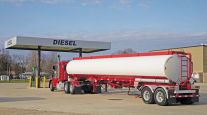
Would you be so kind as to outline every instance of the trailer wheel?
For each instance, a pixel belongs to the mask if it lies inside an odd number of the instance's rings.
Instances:
[[[54,89],[52,81],[50,81],[49,88],[50,86],[50,91],[54,91]]]
[[[65,82],[64,87],[64,91],[66,94],[70,93],[69,86],[70,88],[70,83],[69,82]]]
[[[168,105],[168,101],[166,93],[164,89],[162,88],[157,88],[155,91],[154,97],[156,104],[163,106],[164,106]]]
[[[185,105],[189,105],[195,103],[191,100],[193,99],[189,97],[190,98],[182,98],[180,101],[180,103]]]
[[[148,87],[144,87],[141,92],[142,100],[145,102],[143,103],[149,104],[153,104],[154,103],[154,99],[153,95],[154,95],[150,88]]]

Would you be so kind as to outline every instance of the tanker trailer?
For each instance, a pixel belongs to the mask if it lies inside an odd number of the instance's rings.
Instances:
[[[68,79],[65,83],[64,88],[64,92],[73,94],[77,92],[86,92],[101,93],[101,88],[99,87],[104,84],[108,84],[112,87],[133,87],[138,89],[141,93],[141,97],[144,102],[148,104],[156,103],[159,105],[166,105],[179,102],[183,104],[192,104],[199,101],[198,87],[195,87],[192,85],[194,80],[191,77],[192,72],[192,68],[191,55],[183,52],[165,51],[167,52],[150,52],[146,53],[126,54],[119,55],[97,56],[85,57],[79,58],[75,58],[67,64],[66,69],[68,75]]]

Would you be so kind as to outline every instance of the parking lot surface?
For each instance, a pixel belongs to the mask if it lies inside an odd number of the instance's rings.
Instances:
[[[121,89],[102,94],[84,94],[74,95],[66,94],[61,91],[50,92],[49,88],[43,88],[37,89],[28,87],[28,84],[22,83],[0,83],[0,115],[56,115],[60,114],[61,115],[139,115],[137,114],[144,115],[202,115],[206,115],[207,111],[207,84],[197,84],[201,86],[200,93],[201,97],[200,98],[200,102],[192,105],[186,105],[176,104],[168,106],[159,106],[155,104],[144,104],[141,98],[137,98],[136,95],[127,95],[126,91]]]

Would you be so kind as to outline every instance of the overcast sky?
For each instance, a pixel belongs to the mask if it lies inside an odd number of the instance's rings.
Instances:
[[[110,53],[119,50],[119,49],[132,48],[136,51],[140,52],[158,49],[196,45],[207,43],[207,0],[0,0],[0,42],[2,47],[5,40],[13,36],[20,35],[30,36],[49,37],[74,39],[85,40],[112,41],[112,50],[109,52],[104,52],[104,54]]]

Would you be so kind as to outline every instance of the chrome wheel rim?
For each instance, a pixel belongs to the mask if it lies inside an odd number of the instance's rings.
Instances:
[[[146,90],[143,92],[143,96],[144,100],[148,101],[149,99],[150,101],[150,92]]]
[[[164,98],[164,94],[161,92],[157,92],[156,96],[156,100],[161,103],[162,101],[163,103]]]

